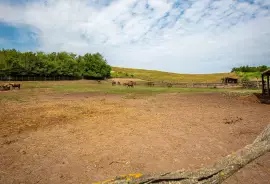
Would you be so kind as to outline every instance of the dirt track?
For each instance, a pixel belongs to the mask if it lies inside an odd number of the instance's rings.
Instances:
[[[163,172],[181,169],[196,169],[213,163],[222,157],[252,142],[257,135],[270,121],[270,106],[256,103],[255,98],[247,98],[225,97],[220,94],[165,94],[154,96],[144,96],[130,95],[126,96],[114,95],[94,95],[86,93],[58,96],[43,96],[32,102],[23,103],[3,102],[1,106],[0,120],[1,124],[0,136],[0,183],[88,183],[108,179],[121,174],[136,173]],[[227,183],[246,183],[251,184],[255,183],[266,184],[270,182],[270,155],[269,153],[249,165],[227,181]]]

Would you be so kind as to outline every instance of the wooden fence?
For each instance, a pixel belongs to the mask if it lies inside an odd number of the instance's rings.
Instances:
[[[172,84],[172,87],[185,88],[244,88],[242,87],[247,88],[258,89],[262,87],[262,85],[261,81],[253,81],[241,83],[236,84],[232,83],[232,84],[216,83],[200,83],[182,82],[149,82],[141,81],[136,83],[138,84],[136,85],[143,85],[151,87],[166,87],[169,85],[167,84]]]
[[[252,81],[244,82],[236,84],[225,84],[221,82],[219,83],[209,83],[203,82],[199,83],[185,82],[163,81],[136,81],[137,85],[147,86],[152,87],[168,87],[168,84],[172,84],[172,87],[183,88],[244,88],[242,87],[247,88],[258,89],[262,87],[262,82],[260,81]],[[0,81],[52,81],[73,80],[78,80],[83,79],[83,77],[63,76],[0,76]]]

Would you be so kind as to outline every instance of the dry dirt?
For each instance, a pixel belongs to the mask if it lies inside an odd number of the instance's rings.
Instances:
[[[80,93],[74,94],[39,96],[35,101],[21,102],[1,102],[0,111],[0,183],[6,184],[33,183],[88,183],[105,180],[122,174],[137,173],[164,172],[182,169],[195,169],[206,166],[252,142],[257,135],[270,121],[270,105],[259,104],[255,99],[231,97],[211,93],[199,94],[162,94],[154,96],[120,95]],[[230,178],[226,183],[231,184],[268,184],[270,180],[270,152],[252,163]]]

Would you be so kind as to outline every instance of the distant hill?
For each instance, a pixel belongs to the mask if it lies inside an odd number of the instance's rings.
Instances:
[[[130,77],[151,81],[168,81],[189,82],[221,82],[221,79],[225,77],[230,77],[239,78],[237,74],[233,72],[231,73],[224,73],[204,74],[182,74],[166,72],[161,71],[151,70],[138,69],[128,68],[112,67],[111,77],[130,78]]]

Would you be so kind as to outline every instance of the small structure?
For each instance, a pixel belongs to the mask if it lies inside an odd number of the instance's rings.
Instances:
[[[233,84],[231,83],[235,84],[238,83],[238,79],[236,78],[228,77],[226,77],[222,79],[224,84]]]
[[[267,70],[263,72],[262,73],[262,96],[266,96],[270,97],[270,88],[269,84],[270,86],[269,82],[270,84],[269,80],[270,74],[270,69]],[[266,82],[264,79],[266,76]]]

